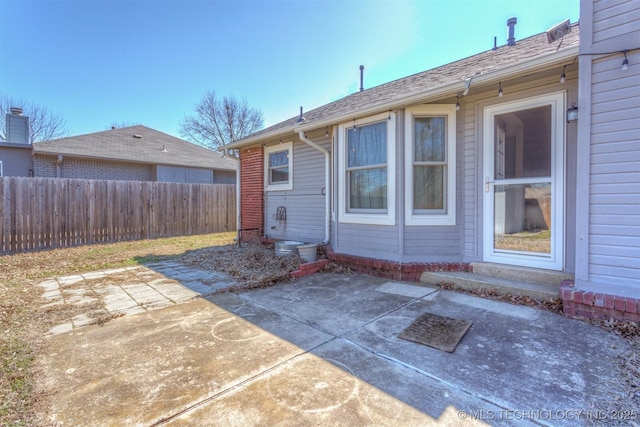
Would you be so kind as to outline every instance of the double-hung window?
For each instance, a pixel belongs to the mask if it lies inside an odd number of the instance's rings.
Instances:
[[[268,191],[275,191],[292,190],[293,186],[292,177],[292,142],[270,146],[265,148],[265,189]]]
[[[393,196],[395,184],[395,115],[384,114],[340,125],[339,142],[340,158],[339,181],[339,195],[342,201],[339,213],[341,222],[346,222],[370,224],[395,224],[395,201]]]
[[[455,133],[455,106],[434,104],[414,107],[406,109],[405,124],[405,136],[406,140],[405,153],[405,221],[407,225],[455,225],[455,172],[456,168]]]

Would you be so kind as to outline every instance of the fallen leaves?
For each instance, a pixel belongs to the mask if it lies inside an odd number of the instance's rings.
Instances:
[[[226,291],[238,291],[259,288],[290,280],[289,273],[298,269],[302,261],[297,255],[276,256],[274,248],[254,243],[244,243],[240,246],[211,247],[190,252],[179,258],[181,262],[207,269],[228,274],[237,281],[237,285],[226,289]]]

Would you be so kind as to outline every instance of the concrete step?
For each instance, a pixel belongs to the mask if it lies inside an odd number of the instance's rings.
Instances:
[[[421,276],[421,282],[426,284],[437,285],[444,283],[448,283],[460,288],[469,290],[478,289],[492,289],[502,294],[509,294],[523,296],[527,296],[539,300],[552,300],[558,298],[559,294],[559,285],[549,285],[534,283],[528,281],[509,279],[481,274],[464,272],[424,272]]]
[[[478,274],[512,280],[528,282],[544,285],[559,286],[565,280],[573,280],[574,276],[563,272],[501,264],[476,262],[477,263],[471,263],[472,271]]]

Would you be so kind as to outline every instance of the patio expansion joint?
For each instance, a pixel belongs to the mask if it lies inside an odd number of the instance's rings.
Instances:
[[[505,407],[501,404],[493,401],[487,397],[448,381],[442,378],[429,373],[417,367],[390,356],[384,353],[379,352],[375,350],[356,343],[346,338],[340,337],[339,339],[349,344],[375,356],[415,372],[448,387],[477,399],[478,399],[500,408],[506,411],[514,409],[512,408]]]
[[[124,292],[127,296],[129,298],[136,304],[136,306],[140,307],[145,311],[149,311],[149,310],[146,303],[140,302],[129,292],[121,285],[118,285],[122,292]],[[159,292],[154,288],[147,284],[144,285],[148,287],[154,290],[153,291],[160,295],[164,298],[168,299],[163,294]]]
[[[290,357],[264,370],[258,372],[254,375],[239,382],[215,394],[196,402],[193,404],[150,425],[150,427],[160,426],[165,424],[184,414],[193,411],[206,404],[230,393],[244,386],[261,379],[270,373],[279,369],[283,366],[309,354],[313,355],[313,350],[332,341],[336,340],[336,336],[331,338],[307,350],[297,353]]]
[[[433,295],[433,292],[426,295],[415,297],[404,303],[399,305],[394,308],[379,315],[367,322],[341,334],[334,339],[340,340],[371,354],[378,357],[427,377],[439,383],[458,391],[496,406],[502,409],[506,410],[513,409],[505,407],[501,404],[493,401],[487,397],[473,391],[450,382],[444,379],[429,373],[417,367],[370,348],[358,344],[345,337],[346,336],[371,324],[382,318],[397,312],[404,308],[414,304],[425,298]],[[316,348],[334,340],[330,340],[319,345],[310,350],[311,352]],[[439,290],[434,291],[439,293]]]
[[[152,289],[161,296],[172,303],[174,305],[179,303],[166,295],[156,288],[154,284],[150,283],[147,283],[147,286]],[[133,300],[137,303],[136,299]],[[128,295],[132,298],[128,293],[126,294]],[[179,285],[183,286],[182,284]]]

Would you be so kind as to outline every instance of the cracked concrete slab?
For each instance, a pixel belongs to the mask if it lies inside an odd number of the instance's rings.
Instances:
[[[111,320],[103,326],[93,325],[75,329],[60,325],[66,332],[50,337],[48,352],[40,358],[53,406],[51,421],[71,425],[283,425],[452,425],[469,424],[512,425],[519,413],[518,425],[589,425],[588,415],[594,401],[605,396],[624,396],[612,379],[616,356],[628,349],[627,342],[594,326],[541,310],[433,289],[424,292],[404,286],[417,286],[356,275],[318,274],[277,286],[238,293],[219,294]],[[398,334],[416,318],[426,312],[473,321],[473,325],[452,354],[398,338]],[[549,413],[560,414],[552,419],[544,417]],[[173,273],[185,267],[171,266]],[[579,410],[585,415],[576,419]]]
[[[45,291],[42,296],[44,302],[42,307],[48,307],[67,304],[80,307],[101,303],[103,310],[94,309],[94,317],[89,316],[73,319],[70,324],[72,329],[98,322],[96,315],[109,316],[132,315],[188,301],[197,297],[210,295],[219,290],[234,286],[235,282],[226,274],[193,268],[177,263],[155,263],[158,272],[147,266],[135,266],[109,269],[48,279],[39,284]],[[52,328],[48,334],[55,334],[69,331],[69,322]]]

